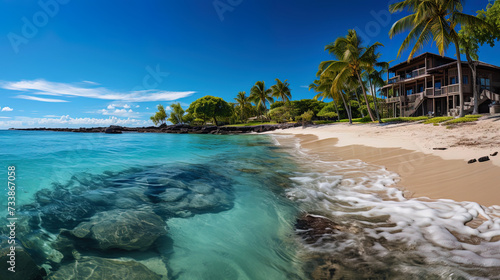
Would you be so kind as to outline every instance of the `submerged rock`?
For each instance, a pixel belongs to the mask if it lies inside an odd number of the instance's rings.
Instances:
[[[153,272],[143,265],[135,261],[122,261],[93,257],[84,257],[69,264],[63,266],[53,274],[49,275],[48,280],[78,280],[82,279],[91,280],[121,280],[125,279],[130,280],[160,280],[161,276]]]
[[[80,223],[72,232],[75,237],[92,239],[97,242],[98,248],[103,250],[113,248],[128,250],[146,250],[155,242],[158,237],[166,234],[165,223],[159,216],[151,212],[131,210],[127,211],[115,210],[98,213],[91,218],[89,222]]]

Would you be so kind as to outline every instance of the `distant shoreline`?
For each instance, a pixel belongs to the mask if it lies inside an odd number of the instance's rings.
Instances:
[[[111,126],[107,127],[75,128],[48,128],[44,127],[40,128],[10,128],[7,130],[26,131],[45,131],[64,132],[87,133],[95,133],[118,134],[125,132],[150,133],[161,133],[184,134],[215,134],[219,135],[228,134],[237,134],[256,133],[272,131],[279,129],[286,129],[301,126],[299,123],[286,123],[282,124],[275,124],[251,126],[240,126],[236,127],[226,126],[199,126],[181,125],[140,127],[133,127]]]

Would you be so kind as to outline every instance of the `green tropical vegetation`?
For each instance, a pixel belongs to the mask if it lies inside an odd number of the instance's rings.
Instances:
[[[394,118],[395,113],[379,95],[380,89],[386,85],[384,78],[389,68],[389,62],[380,61],[381,55],[378,50],[384,46],[378,42],[366,46],[354,29],[348,30],[346,35],[336,38],[323,49],[334,58],[319,63],[316,79],[309,85],[309,90],[315,92],[311,99],[292,100],[292,88],[288,80],[275,79],[275,83],[268,88],[264,81],[258,81],[249,87],[249,94],[245,91],[238,92],[231,103],[215,96],[205,96],[193,101],[185,111],[179,103],[171,104],[169,115],[161,104],[157,106],[158,111],[150,118],[155,125],[165,125],[167,121],[173,124],[206,125],[206,124],[244,126],[293,122],[324,124],[337,122],[360,123],[376,122],[381,123],[414,122],[421,121],[427,124],[453,124],[478,120],[478,105],[475,101],[473,115],[464,116],[463,83],[460,53],[464,54],[473,74],[474,101],[479,100],[476,88],[476,69],[479,58],[479,46],[487,44],[493,47],[500,38],[500,0],[495,1],[473,15],[463,13],[463,0],[403,0],[390,5],[389,9],[391,13],[405,11],[407,15],[396,21],[390,30],[388,37],[392,38],[398,34],[408,32],[398,51],[398,58],[406,49],[411,49],[408,61],[427,44],[435,42],[441,56],[453,44],[457,60],[461,118],[445,117],[398,117]]]

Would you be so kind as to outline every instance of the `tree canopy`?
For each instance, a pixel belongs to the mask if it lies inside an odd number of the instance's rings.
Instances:
[[[167,117],[164,106],[160,104],[157,106],[158,112],[154,113],[156,114],[150,117],[150,118],[153,122],[156,125],[160,124],[164,124]]]
[[[200,98],[193,102],[187,110],[191,114],[193,114],[195,118],[199,119],[203,119],[205,121],[208,119],[213,119],[214,124],[217,125],[217,118],[231,117],[233,109],[231,105],[219,97],[209,96],[205,96]]]

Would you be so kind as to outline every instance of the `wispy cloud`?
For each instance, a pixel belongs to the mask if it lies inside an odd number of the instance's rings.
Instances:
[[[54,115],[44,115],[44,118],[59,118],[62,116]]]
[[[101,109],[96,112],[104,115],[108,115],[121,117],[125,117],[136,118],[140,116],[140,113],[136,112],[135,112],[131,109],[121,109],[115,108],[109,109],[109,107],[108,105],[108,109]]]
[[[23,95],[19,95],[15,97],[18,98],[22,99],[38,101],[43,102],[51,102],[55,103],[64,102],[69,102],[65,100],[58,99],[42,98],[38,97]]]
[[[187,97],[195,93],[195,91],[165,91],[149,89],[136,91],[122,92],[113,91],[103,87],[93,87],[95,88],[82,87],[66,83],[60,83],[47,81],[42,79],[36,80],[26,80],[15,82],[1,82],[0,87],[8,90],[24,92],[35,95],[46,95],[66,97],[81,97],[108,100],[113,100],[127,102],[139,102],[162,101],[171,101]],[[48,102],[62,102],[60,101],[48,101],[34,99],[38,97],[22,95],[27,100],[29,96],[33,100]]]
[[[4,107],[0,110],[3,112],[8,112],[13,111],[13,109],[9,107]]]
[[[6,120],[4,121],[0,120],[0,128],[9,128],[14,127],[18,128],[27,127],[79,127],[83,126],[88,127],[116,125],[125,126],[144,126],[151,125],[151,122],[142,120],[128,118],[126,119],[118,118],[114,116],[107,118],[73,118],[67,115],[56,118],[44,118],[17,117],[13,120]]]
[[[308,89],[310,87],[306,85],[302,85],[299,87]]]
[[[99,83],[91,81],[84,80],[83,83],[94,85],[101,85]]]

